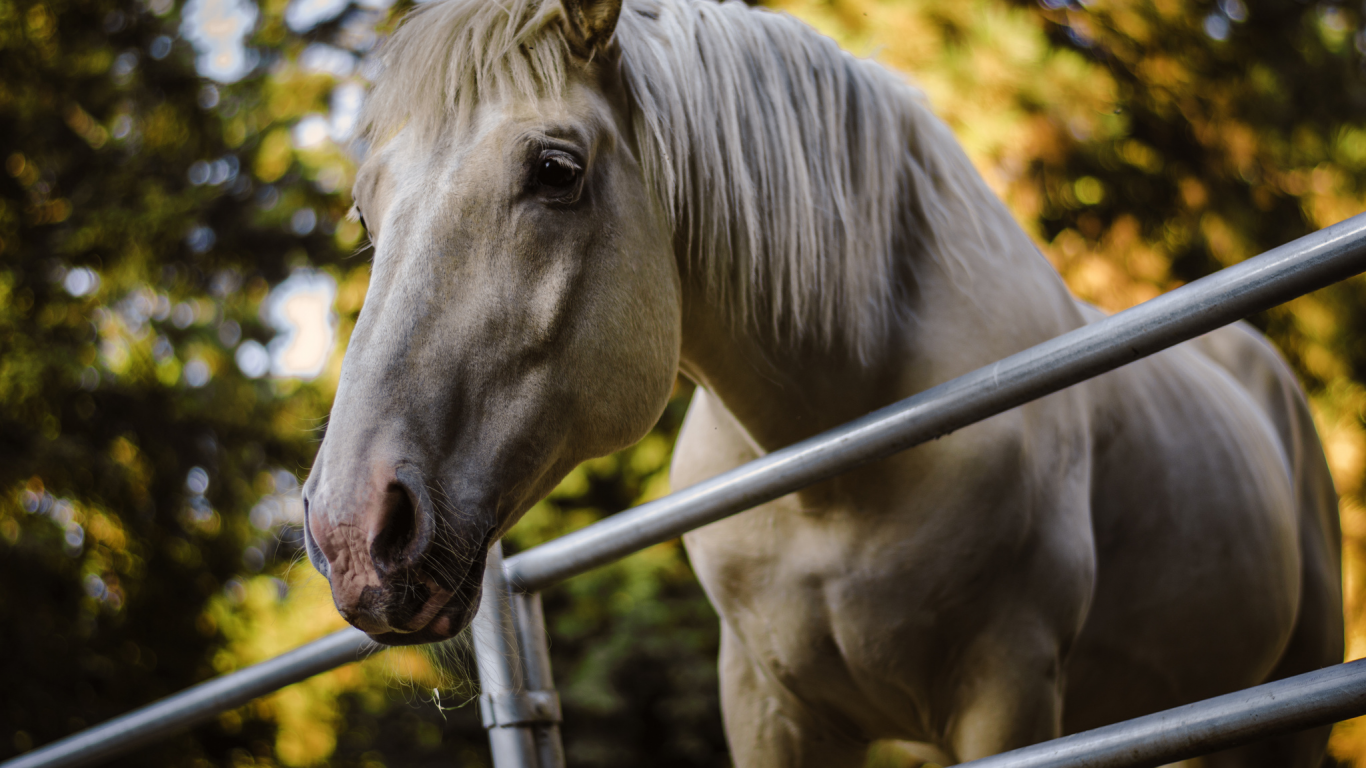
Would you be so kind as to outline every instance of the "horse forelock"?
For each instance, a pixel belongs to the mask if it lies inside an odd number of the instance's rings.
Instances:
[[[615,36],[644,170],[672,224],[688,247],[692,269],[732,320],[764,326],[782,340],[841,344],[866,359],[892,325],[904,319],[905,297],[899,293],[919,259],[927,259],[959,278],[970,278],[969,266],[1004,250],[1001,218],[1008,215],[973,170],[948,128],[930,114],[919,92],[885,68],[851,55],[792,16],[749,8],[737,0],[625,0]],[[448,121],[467,120],[485,94],[531,100],[562,94],[573,65],[559,0],[438,0],[413,11],[382,50],[382,70],[361,117],[361,137],[379,144],[409,124],[432,136]]]
[[[568,47],[558,22],[564,12],[559,2],[536,0],[443,0],[422,5],[411,11],[381,49],[379,74],[359,118],[358,137],[373,143],[382,143],[406,126],[416,127],[425,137],[431,137],[448,122],[468,120],[481,99],[488,97],[535,98],[562,93],[567,79]]]

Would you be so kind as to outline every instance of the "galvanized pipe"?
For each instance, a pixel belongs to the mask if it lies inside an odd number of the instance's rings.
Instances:
[[[547,700],[545,706],[546,716],[531,724],[536,743],[539,768],[564,768],[566,762],[559,728],[562,716],[551,669],[548,636],[545,626],[541,597],[538,593],[520,593],[507,590],[511,603],[513,623],[521,650],[523,680],[526,691]]]
[[[559,732],[560,708],[551,677],[548,648],[538,596],[512,595],[504,576],[501,542],[496,542],[490,550],[484,576],[481,604],[472,626],[474,646],[481,687],[479,705],[484,727],[488,730],[494,768],[564,768],[564,758]]]
[[[507,578],[521,591],[532,592],[706,524],[963,427],[1350,276],[1366,270],[1366,217],[1365,213],[1302,238],[1111,317],[1032,348],[660,500],[630,510],[507,560]],[[279,688],[359,657],[368,642],[361,633],[348,630],[232,675],[202,685],[0,765],[4,768],[79,766],[115,756]],[[193,705],[189,717],[176,710]],[[1349,714],[1366,714],[1366,706]]]
[[[621,513],[508,559],[507,576],[517,590],[533,592],[692,530],[972,424],[1366,270],[1366,214],[1361,214],[1177,289],[1135,307],[1063,335],[668,496]]]
[[[966,768],[1149,768],[1357,716],[1366,713],[1366,660],[1358,660],[1050,741],[962,764]]]
[[[255,698],[350,662],[364,659],[380,647],[359,630],[345,629],[267,661],[201,684],[142,708],[0,764],[0,768],[74,768],[111,759],[192,726],[211,720],[219,714],[243,705]]]

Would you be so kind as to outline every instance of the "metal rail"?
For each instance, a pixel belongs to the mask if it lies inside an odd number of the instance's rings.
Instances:
[[[1365,213],[1302,238],[1118,314],[1049,341],[657,501],[648,503],[508,559],[502,574],[516,592],[527,594],[706,524],[943,435],[1366,270],[1366,217]],[[369,648],[359,633],[349,629],[265,663],[203,685],[5,763],[0,768],[76,767],[117,755],[275,689],[354,659]],[[1248,707],[1253,719],[1264,716],[1288,730],[1366,713],[1366,670],[1354,663],[1282,681],[1277,707],[1257,709],[1252,698],[1266,686],[1113,726],[1136,737],[1202,750],[1179,755],[1199,754],[1270,734],[1251,730],[1239,717],[1218,715]],[[1173,759],[1156,747],[1146,751],[1095,735],[1101,730],[1007,754],[1016,755],[1065,743],[1085,745],[1059,759],[1070,765],[1091,768],[1136,768]],[[511,629],[502,629],[506,652],[531,657],[521,667],[550,680],[544,643],[532,642],[540,625],[538,603],[512,601]],[[1345,699],[1324,695],[1322,685],[1355,685]],[[1107,749],[1130,750],[1109,762],[1089,762]],[[300,673],[276,668],[288,658]],[[498,766],[523,764],[494,756]],[[978,763],[1008,758],[1003,754]],[[194,706],[187,715],[176,710]]]
[[[198,685],[149,705],[0,764],[4,768],[74,767],[91,765],[116,757],[164,737],[212,719],[221,713],[236,708],[258,697],[347,663],[365,658],[380,647],[359,630],[345,629],[267,661]]]
[[[974,768],[1149,768],[1356,716],[1366,713],[1366,660],[1359,660],[1288,678],[1176,708],[962,764]]]
[[[549,660],[549,653],[539,595],[512,592],[506,583],[501,541],[491,547],[483,584],[483,597],[472,627],[481,692],[479,704],[484,727],[488,730],[491,750],[496,762],[507,763],[522,768],[560,768],[565,763],[559,730],[561,716],[558,695],[554,689]]]

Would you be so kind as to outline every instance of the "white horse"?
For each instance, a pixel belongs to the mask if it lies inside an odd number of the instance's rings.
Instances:
[[[580,461],[630,445],[654,424],[680,371],[699,385],[674,456],[673,485],[681,488],[1089,322],[1098,315],[1075,300],[912,88],[875,64],[853,58],[788,15],[694,0],[439,0],[414,12],[392,38],[362,122],[373,150],[355,182],[355,201],[376,245],[370,288],[346,356],[329,428],[306,488],[308,549],[346,619],[386,644],[438,641],[463,629],[474,611],[487,547]],[[1335,493],[1303,397],[1286,365],[1256,332],[1238,325],[688,535],[685,543],[698,576],[722,617],[722,707],[737,766],[859,766],[871,739],[910,740],[939,762],[964,761],[1335,663],[1343,657]],[[1212,764],[1313,767],[1322,757],[1325,729],[1211,757]]]

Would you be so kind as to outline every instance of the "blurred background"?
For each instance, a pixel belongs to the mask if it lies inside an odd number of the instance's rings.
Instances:
[[[361,226],[345,219],[355,159],[347,145],[376,46],[404,9],[381,0],[0,0],[0,687],[0,758],[15,755],[207,679],[252,664],[342,627],[323,582],[300,557],[300,494],[367,282],[369,259]],[[855,51],[911,75],[958,134],[977,166],[1079,295],[1113,312],[1366,209],[1366,40],[1361,5],[1321,0],[773,0]],[[564,740],[573,766],[728,766],[716,692],[717,621],[674,542],[568,582],[545,595],[555,669],[565,708]],[[395,650],[290,687],[115,763],[132,766],[487,766],[467,651],[457,645],[434,652]],[[1362,483],[1366,460],[1366,281],[1356,278],[1255,318],[1290,359],[1309,392],[1341,496],[1349,658],[1366,655],[1366,519]],[[690,390],[683,384],[659,425],[639,446],[580,467],[508,537],[513,552],[668,491],[666,463]],[[1366,726],[1348,721],[1333,732],[1332,757],[1366,767]],[[913,767],[915,760],[883,745],[869,764]]]

